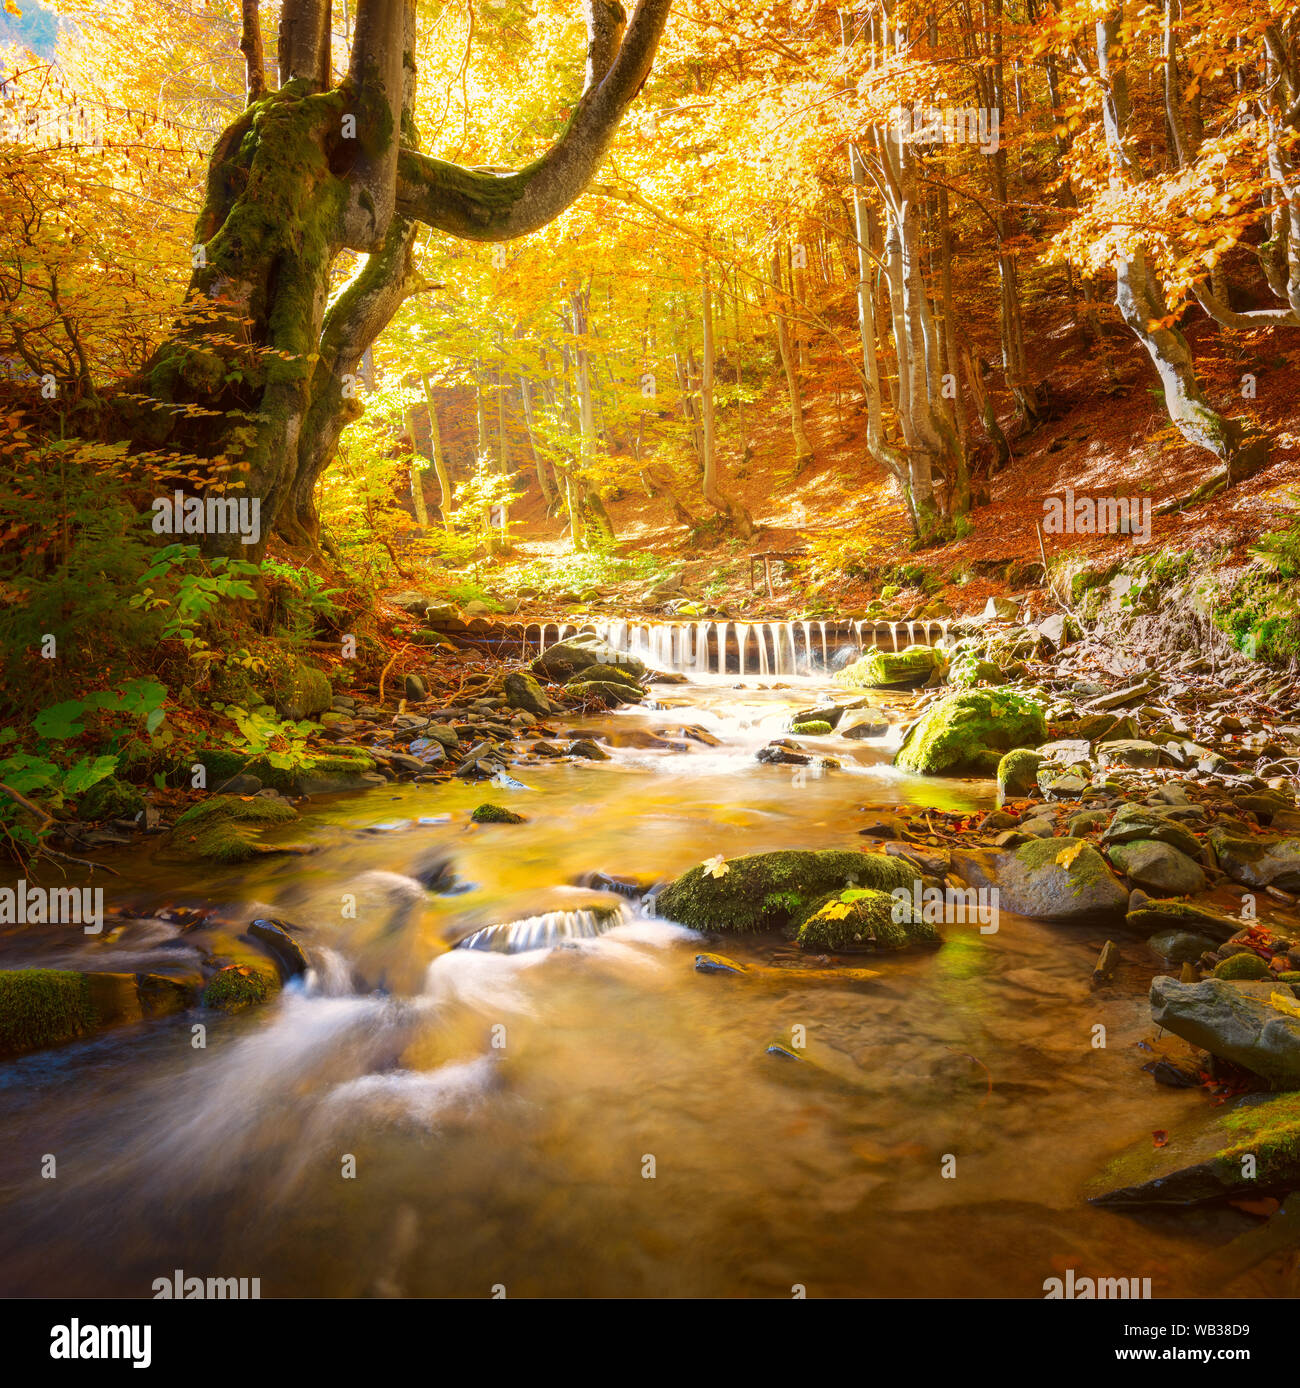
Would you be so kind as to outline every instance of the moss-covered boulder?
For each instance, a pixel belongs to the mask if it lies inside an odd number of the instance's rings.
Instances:
[[[260,833],[268,827],[294,820],[297,816],[293,808],[281,800],[258,796],[248,798],[217,795],[190,807],[178,818],[166,845],[168,856],[228,863],[241,862],[271,850],[259,844]]]
[[[647,668],[638,658],[628,653],[616,651],[604,641],[592,634],[584,633],[552,645],[533,661],[531,669],[539,677],[553,683],[563,683],[594,666],[602,667],[600,674],[593,672],[590,678],[602,678],[606,670],[611,667],[625,671],[638,681],[645,673]]]
[[[1229,1102],[1226,1106],[1200,1108],[1170,1130],[1169,1140],[1157,1148],[1147,1135],[1117,1155],[1088,1184],[1085,1192],[1095,1205],[1120,1208],[1199,1205],[1237,1195],[1257,1195],[1300,1185],[1300,1093],[1276,1095],[1250,1094]]]
[[[502,687],[504,696],[509,707],[523,710],[537,716],[544,717],[552,711],[549,700],[541,686],[533,676],[523,671],[512,671],[504,677]]]
[[[901,950],[913,944],[937,945],[941,943],[939,932],[916,911],[910,899],[894,897],[890,892],[872,888],[850,888],[830,896],[803,922],[796,934],[796,943],[806,951],[834,953]]]
[[[144,799],[137,788],[114,777],[110,777],[90,787],[78,800],[78,814],[84,819],[93,821],[117,818],[134,819],[145,809]]]
[[[277,713],[283,718],[295,721],[309,719],[330,708],[333,696],[329,679],[321,672],[299,660],[293,667],[289,676],[275,692],[274,701]]]
[[[997,889],[999,909],[1032,919],[1061,923],[1083,923],[1109,921],[1126,912],[1130,893],[1111,871],[1102,855],[1084,840],[1071,838],[1036,838],[1010,851],[974,850],[953,854],[953,870],[962,880],[978,888]]]
[[[265,756],[255,758],[247,763],[245,770],[260,779],[263,784],[286,795],[304,795],[334,793],[372,788],[384,783],[384,778],[376,772],[374,759],[361,748],[340,746],[329,752],[309,755],[289,767],[277,767]]]
[[[471,820],[478,824],[494,823],[517,824],[526,822],[525,817],[507,809],[489,802],[485,802],[477,807],[472,813]]]
[[[1127,924],[1137,930],[1145,931],[1172,928],[1200,933],[1221,944],[1242,930],[1246,922],[1210,907],[1197,903],[1173,899],[1149,899],[1140,908],[1127,912]]]
[[[1026,796],[1037,787],[1038,770],[1044,760],[1037,752],[1027,748],[1016,748],[1002,756],[998,763],[997,776],[999,791],[1004,799]]]
[[[609,706],[635,703],[646,697],[648,691],[640,686],[601,678],[570,681],[565,687],[566,694],[583,701],[597,701]]]
[[[725,860],[718,858],[697,866],[662,889],[655,904],[659,915],[698,930],[744,932],[791,928],[797,930],[830,893],[853,887],[870,887],[886,893],[899,886],[910,891],[916,872],[898,859],[879,854],[832,850],[786,850]]]
[[[817,736],[826,736],[831,734],[833,730],[829,722],[814,719],[806,722],[792,724],[790,731],[794,735]]]
[[[1001,758],[990,754],[1039,745],[1047,740],[1047,727],[1042,707],[1036,702],[1002,689],[964,691],[947,695],[929,708],[910,728],[895,757],[895,764],[904,770],[925,774],[995,774]],[[986,772],[992,759],[994,772]]]
[[[264,969],[242,964],[232,964],[218,971],[208,982],[200,1000],[204,1006],[231,1013],[265,1002],[280,989],[279,975],[269,963]]]
[[[953,660],[947,674],[947,682],[957,688],[972,688],[981,685],[999,685],[1007,683],[1007,676],[1001,667],[972,650],[963,652]]]
[[[0,1055],[12,1055],[49,1046],[87,1034],[97,1027],[99,1019],[87,975],[74,971],[39,969],[0,971]]]
[[[898,652],[870,651],[834,675],[835,683],[849,688],[908,687],[923,684],[943,661],[943,653],[930,647],[915,645]]]

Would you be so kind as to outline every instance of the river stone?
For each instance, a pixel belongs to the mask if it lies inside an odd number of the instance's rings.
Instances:
[[[1108,854],[1112,863],[1133,882],[1163,896],[1188,896],[1206,890],[1205,874],[1193,859],[1170,844],[1153,840],[1140,839],[1110,846]]]
[[[893,761],[904,770],[926,774],[996,774],[1001,754],[1015,747],[1040,744],[1046,737],[1046,724],[1042,707],[1031,700],[1002,689],[967,690],[945,696],[929,707],[909,729]]]
[[[1154,768],[1160,765],[1161,749],[1154,743],[1141,739],[1119,739],[1098,744],[1097,752],[1098,758],[1103,767],[1122,766],[1137,768]]]
[[[1243,929],[1245,923],[1211,907],[1188,901],[1164,899],[1150,899],[1139,908],[1128,911],[1127,924],[1135,930],[1156,930],[1166,927],[1196,932],[1208,936],[1218,944],[1226,941]]]
[[[1210,828],[1209,837],[1220,866],[1233,880],[1247,886],[1262,888],[1272,885],[1290,891],[1300,890],[1300,840],[1269,835],[1239,837],[1226,828],[1217,825]]]
[[[1103,844],[1121,844],[1137,840],[1154,840],[1170,845],[1194,860],[1200,860],[1203,856],[1202,846],[1191,833],[1170,814],[1157,807],[1128,803],[1118,810],[1102,835]]]
[[[265,946],[278,966],[282,980],[286,981],[290,978],[306,972],[308,965],[308,960],[300,945],[290,934],[282,922],[265,919],[257,919],[252,922],[248,931],[249,936]]]
[[[635,679],[639,679],[647,672],[644,663],[631,654],[616,651],[598,637],[584,633],[551,646],[534,660],[531,669],[538,675],[553,683],[563,683],[594,666],[613,666],[627,672]]]
[[[1217,943],[1204,935],[1174,928],[1169,928],[1152,935],[1147,941],[1147,946],[1167,961],[1173,963],[1196,962],[1202,955],[1215,949]]]
[[[928,680],[942,659],[942,654],[931,647],[915,645],[898,652],[870,651],[834,675],[835,683],[852,688],[893,687],[917,686]]]
[[[407,674],[404,678],[404,697],[408,703],[420,703],[427,697],[427,686],[422,677],[416,674]]]
[[[888,722],[867,718],[859,721],[839,730],[842,737],[854,740],[882,737],[888,733],[890,726]]]
[[[1037,748],[1039,756],[1046,762],[1065,767],[1081,764],[1089,764],[1091,756],[1091,742],[1081,738],[1061,739],[1045,743]]]
[[[688,871],[661,891],[656,900],[657,914],[692,928],[713,931],[746,932],[797,927],[824,903],[827,894],[855,886],[889,892],[896,888],[912,889],[916,872],[901,861],[881,854],[834,850],[784,850],[729,859],[715,858]]]
[[[637,703],[649,692],[641,687],[608,680],[593,680],[570,681],[565,687],[567,693],[577,699],[584,700],[595,699],[607,705],[617,705]]]
[[[1044,759],[1042,752],[1020,747],[1009,752],[999,761],[997,773],[998,786],[1003,799],[1022,797],[1028,794],[1036,787],[1038,770]]]
[[[696,956],[694,967],[697,972],[712,974],[728,973],[733,974],[741,974],[746,972],[745,967],[721,955],[710,953],[701,953]]]
[[[833,729],[837,728],[846,710],[841,704],[830,704],[802,710],[794,714],[791,720],[792,725],[814,722],[825,722]]]
[[[1294,1186],[1300,1181],[1300,1098],[1294,1094],[1248,1094],[1217,1108],[1198,1108],[1172,1129],[1166,1144],[1157,1148],[1146,1135],[1114,1158],[1086,1184],[1085,1193],[1094,1205],[1119,1208],[1196,1205],[1236,1194],[1256,1196],[1267,1189]],[[1256,1158],[1253,1171],[1241,1159],[1248,1154]]]
[[[545,716],[551,712],[551,704],[541,686],[533,676],[521,671],[513,671],[504,676],[503,689],[507,705],[512,708],[522,710],[534,715]]]
[[[1290,1089],[1300,1087],[1300,1019],[1272,1006],[1269,998],[1276,992],[1295,1000],[1288,986],[1269,982],[1233,982],[1215,978],[1188,985],[1166,976],[1157,976],[1151,984],[1150,997],[1154,1022],[1198,1047],[1271,1081],[1275,1086]]]
[[[288,690],[276,696],[275,711],[281,718],[293,721],[299,721],[312,718],[316,715],[330,709],[333,697],[329,680],[323,673],[302,662],[297,662]]]
[[[964,882],[977,887],[999,888],[999,908],[1032,919],[1063,923],[1078,923],[1110,920],[1126,911],[1129,893],[1115,877],[1100,853],[1083,839],[1053,838],[1030,841],[1011,852],[975,850],[953,854],[953,870]],[[1058,860],[1068,856],[1068,867]]]
[[[567,755],[578,758],[596,761],[610,760],[609,755],[605,752],[590,738],[582,738],[569,743],[565,749]]]

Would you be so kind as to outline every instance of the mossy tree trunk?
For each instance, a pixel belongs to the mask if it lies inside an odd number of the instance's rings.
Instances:
[[[561,135],[545,155],[518,172],[501,175],[463,168],[420,153],[415,125],[415,0],[358,0],[348,74],[332,86],[330,0],[284,0],[277,46],[279,87],[260,91],[261,45],[256,4],[243,5],[250,105],[219,138],[209,161],[204,205],[196,226],[192,277],[171,336],[115,401],[119,431],[137,448],[176,457],[175,485],[187,491],[227,490],[260,500],[261,534],[257,545],[243,546],[238,535],[205,535],[204,550],[257,558],[274,529],[291,543],[315,550],[322,539],[313,495],[344,426],[363,411],[357,366],[407,294],[414,233],[420,223],[464,239],[495,243],[528,234],[561,213],[586,187],[628,105],[647,77],[672,0],[639,0],[629,22],[617,0],[581,0],[589,38],[585,87]],[[331,296],[331,270],[345,251],[362,257],[350,281]]]

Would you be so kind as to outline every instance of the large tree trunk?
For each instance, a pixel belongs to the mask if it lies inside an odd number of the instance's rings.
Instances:
[[[616,0],[583,0],[589,38],[585,89],[559,139],[546,154],[520,172],[504,175],[466,169],[419,153],[415,111],[415,0],[359,0],[347,77],[331,89],[329,0],[284,0],[277,48],[280,88],[259,98],[254,74],[261,42],[245,27],[252,103],[218,140],[209,163],[205,201],[196,229],[196,264],[174,333],[115,401],[120,431],[135,446],[176,456],[175,485],[195,492],[232,490],[260,501],[261,533],[252,546],[229,534],[203,535],[205,551],[259,557],[273,529],[312,549],[320,539],[313,492],[345,424],[362,411],[356,366],[402,301],[416,223],[478,241],[511,240],[548,223],[584,191],[624,112],[648,74],[671,0],[639,0],[629,23]],[[330,269],[344,250],[364,257],[347,286],[330,301]]]

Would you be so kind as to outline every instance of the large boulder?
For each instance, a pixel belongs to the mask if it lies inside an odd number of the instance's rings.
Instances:
[[[643,662],[629,653],[616,651],[604,641],[594,635],[583,633],[551,646],[534,660],[531,667],[534,673],[551,683],[562,684],[595,666],[613,667],[623,670],[638,680],[647,672]]]
[[[1097,850],[1084,840],[1069,838],[1044,838],[1025,843],[1012,851],[978,850],[953,854],[953,870],[965,882],[976,887],[997,888],[999,908],[1031,919],[1062,923],[1081,923],[1110,920],[1125,913],[1130,896]]]
[[[1102,834],[1102,842],[1107,845],[1128,843],[1137,840],[1152,840],[1167,844],[1199,862],[1204,856],[1202,847],[1193,834],[1168,812],[1175,807],[1156,807],[1130,802],[1120,807]]]
[[[1127,924],[1135,930],[1156,931],[1167,929],[1192,932],[1207,936],[1217,943],[1223,943],[1242,930],[1246,922],[1210,907],[1187,901],[1168,899],[1149,899],[1138,908],[1127,912]]]
[[[846,953],[901,950],[912,944],[939,945],[942,941],[938,930],[916,910],[911,900],[896,898],[889,892],[873,888],[856,888],[834,894],[811,914],[798,929],[795,942],[803,949],[815,952]]]
[[[286,687],[276,693],[275,708],[281,718],[296,721],[312,718],[331,708],[333,696],[329,680],[323,673],[302,662],[298,662]]]
[[[1272,885],[1289,891],[1300,890],[1300,840],[1272,835],[1239,837],[1226,828],[1214,825],[1208,834],[1222,870],[1233,880],[1250,887],[1263,888]]]
[[[1137,886],[1163,896],[1189,896],[1205,890],[1207,884],[1204,872],[1192,858],[1170,844],[1147,839],[1111,845],[1107,852],[1112,863]]]
[[[909,687],[923,684],[943,661],[943,654],[930,647],[914,645],[898,652],[870,651],[834,675],[835,683],[852,688],[895,687]]]
[[[1284,1004],[1295,1005],[1295,998],[1288,985],[1268,982],[1250,983],[1211,978],[1191,985],[1166,976],[1157,976],[1149,989],[1154,1022],[1198,1047],[1271,1081],[1276,1088],[1300,1089],[1300,1017],[1274,1004],[1274,997]]]
[[[660,915],[697,930],[745,932],[798,927],[822,904],[829,893],[859,886],[885,892],[901,887],[911,891],[916,871],[897,859],[878,854],[833,850],[785,850],[724,860],[719,857],[695,867],[664,888],[657,897],[656,908]]]
[[[1002,754],[1016,747],[1036,746],[1047,740],[1045,713],[1038,703],[1003,689],[968,690],[943,697],[928,709],[908,731],[894,760],[901,769],[926,774],[995,774]]]

